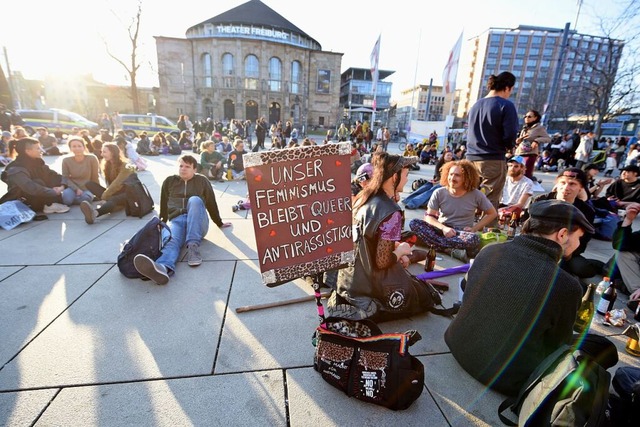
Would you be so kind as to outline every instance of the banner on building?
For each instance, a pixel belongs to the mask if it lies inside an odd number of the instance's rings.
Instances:
[[[350,148],[349,142],[252,153],[243,155],[262,280],[265,285],[273,287],[301,277],[311,276],[333,269],[343,267],[354,260],[352,236]]]

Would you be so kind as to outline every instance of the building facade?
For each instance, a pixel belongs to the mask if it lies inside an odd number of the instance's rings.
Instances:
[[[398,130],[407,130],[411,120],[426,121],[444,121],[450,110],[454,101],[454,93],[445,94],[443,86],[425,85],[419,85],[402,91],[397,101],[396,120]]]
[[[215,120],[241,119],[254,121],[260,117],[265,117],[269,123],[290,120],[298,127],[317,126],[333,127],[342,114],[338,101],[342,53],[323,52],[319,43],[259,0],[253,0],[189,28],[185,38],[156,37],[159,80],[158,114],[170,117],[187,114],[193,119],[211,118]]]
[[[342,115],[345,122],[352,123],[356,120],[365,121],[370,121],[374,110],[373,78],[370,68],[349,68],[341,74],[340,93],[340,99],[339,101],[343,111]],[[396,71],[378,70],[378,80],[376,84],[375,106],[376,116],[376,122],[380,122],[383,126],[388,125],[386,117],[390,106],[392,83],[383,81],[386,78],[393,74]]]
[[[486,95],[488,91],[486,84],[490,75],[508,70],[516,76],[516,84],[511,99],[520,113],[532,108],[544,114],[556,69],[560,67],[556,92],[547,112],[557,117],[579,114],[593,114],[593,93],[606,84],[606,76],[616,73],[624,45],[623,41],[569,31],[566,46],[562,47],[563,29],[539,27],[521,25],[515,29],[501,28],[492,28],[468,41],[467,50],[471,52],[466,62],[461,57],[461,71],[458,76],[458,85],[460,96],[457,113],[458,117],[466,117],[469,110],[476,100]]]

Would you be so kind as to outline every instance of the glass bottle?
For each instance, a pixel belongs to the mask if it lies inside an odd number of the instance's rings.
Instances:
[[[603,293],[607,288],[610,284],[610,278],[608,277],[603,277],[603,280],[600,282],[599,283],[596,289],[596,294],[598,295],[602,295]]]
[[[603,293],[597,306],[596,310],[599,314],[604,315],[608,312],[612,310],[617,297],[617,292],[614,286],[610,282],[609,285]]]
[[[430,272],[434,270],[435,266],[436,256],[436,252],[435,248],[432,244],[429,249],[427,254],[427,258],[425,262],[425,270],[426,272]]]
[[[595,288],[594,284],[589,284],[586,292],[582,299],[580,306],[577,313],[576,320],[573,327],[574,331],[575,331],[581,334],[584,332],[588,331],[592,319],[594,314],[594,288]]]

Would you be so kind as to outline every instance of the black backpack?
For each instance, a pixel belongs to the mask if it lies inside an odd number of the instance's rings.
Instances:
[[[612,381],[612,385],[617,395],[613,394],[610,397],[608,407],[610,421],[612,426],[621,427],[631,427],[637,423],[637,418],[640,413],[640,368],[632,367],[621,367],[617,369]]]
[[[516,426],[514,422],[505,417],[502,413],[509,407],[518,417],[518,426],[596,426],[605,425],[607,404],[611,375],[585,353],[567,346],[563,346],[543,360],[532,374],[521,390],[517,398],[506,399],[499,407],[499,416],[503,423],[510,426]]]
[[[129,278],[142,278],[146,280],[136,269],[134,265],[134,257],[139,254],[143,254],[148,256],[155,261],[161,256],[163,246],[162,229],[164,228],[170,231],[167,225],[158,218],[154,216],[125,243],[117,259],[117,264],[120,271],[123,275]]]
[[[153,210],[154,206],[153,200],[146,186],[141,182],[136,174],[132,174],[123,182],[127,197],[125,208],[126,216],[136,216],[140,218]]]

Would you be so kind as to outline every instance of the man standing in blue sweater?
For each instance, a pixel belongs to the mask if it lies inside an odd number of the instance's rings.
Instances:
[[[486,97],[478,100],[471,108],[468,115],[469,124],[468,129],[468,138],[466,158],[474,163],[481,175],[481,186],[485,188],[487,197],[497,210],[506,179],[507,167],[505,160],[506,152],[513,148],[518,131],[518,120],[516,108],[513,103],[508,100],[515,85],[515,76],[509,72],[502,72],[497,76],[493,75],[489,76],[488,86],[489,92]]]

